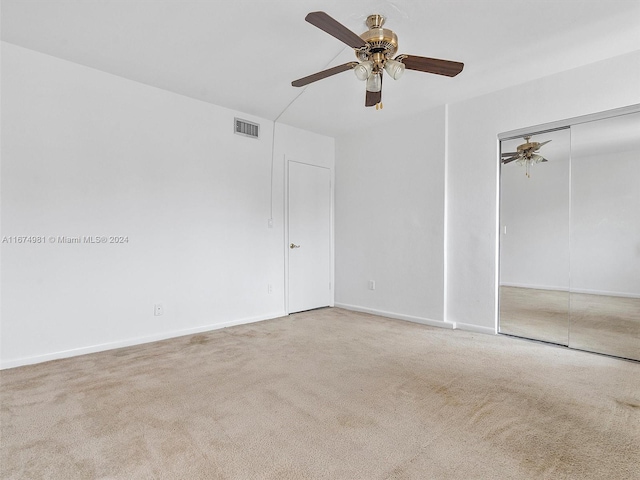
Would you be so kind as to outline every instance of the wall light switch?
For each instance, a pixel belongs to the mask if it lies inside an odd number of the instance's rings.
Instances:
[[[371,290],[375,290],[375,282],[374,280],[370,280],[369,283],[369,289]]]
[[[154,316],[159,316],[163,315],[164,311],[163,306],[162,304],[155,304],[154,307]]]

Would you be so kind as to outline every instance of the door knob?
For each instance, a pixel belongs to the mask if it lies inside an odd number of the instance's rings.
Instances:
[[[290,249],[300,248],[300,245],[296,245],[293,243],[290,244]]]

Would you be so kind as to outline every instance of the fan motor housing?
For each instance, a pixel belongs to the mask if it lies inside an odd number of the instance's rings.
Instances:
[[[359,36],[368,44],[367,50],[356,50],[356,57],[362,60],[370,60],[373,53],[378,59],[381,57],[386,59],[391,57],[397,52],[398,46],[398,39],[396,34],[392,30],[381,28],[385,20],[382,15],[376,14],[368,17],[366,23],[369,29]]]
[[[398,39],[396,34],[392,30],[381,28],[374,29],[370,29],[359,36],[368,43],[372,52],[381,51],[385,52],[386,55],[392,55],[397,51],[398,45]]]
[[[539,142],[529,142],[520,145],[516,148],[518,152],[529,151],[537,151],[540,146]]]
[[[536,151],[540,148],[539,142],[530,142],[528,141],[524,144],[522,144],[517,147],[517,150],[519,153],[527,158],[531,158]]]

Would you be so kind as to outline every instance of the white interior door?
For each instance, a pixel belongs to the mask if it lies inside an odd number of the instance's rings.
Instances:
[[[288,199],[289,235],[289,313],[297,312],[330,305],[331,295],[331,195],[330,169],[289,161],[289,195]]]

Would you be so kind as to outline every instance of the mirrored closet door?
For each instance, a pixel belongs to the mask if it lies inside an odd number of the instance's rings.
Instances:
[[[503,165],[501,170],[500,235],[500,332],[564,345],[568,345],[569,314],[570,246],[570,193],[568,187],[570,179],[570,132],[568,128],[562,130],[502,141]],[[537,155],[542,156],[545,161],[535,162],[536,158],[528,159],[522,145],[540,143],[549,142],[539,148]],[[517,156],[519,145],[524,157]]]
[[[640,112],[571,126],[571,216],[570,347],[640,360]]]
[[[640,113],[629,114],[581,123],[564,128],[502,140],[501,145],[499,332],[640,361]]]

